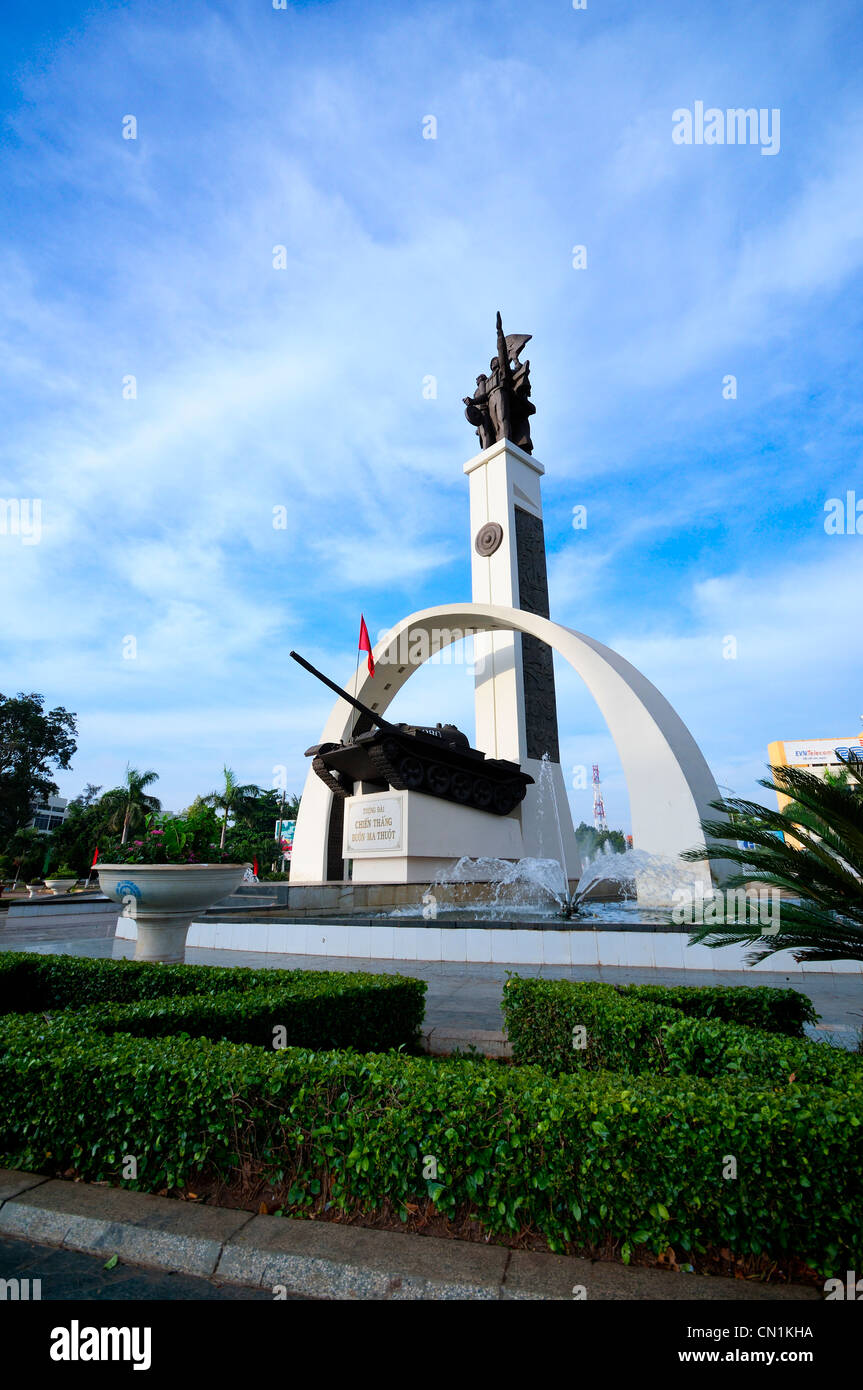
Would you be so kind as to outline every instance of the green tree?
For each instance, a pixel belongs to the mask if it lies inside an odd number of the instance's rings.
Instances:
[[[58,794],[58,788],[51,775],[52,771],[68,769],[76,749],[76,716],[60,706],[46,713],[43,695],[19,693],[16,698],[0,695],[0,844],[31,818],[35,806],[51,795]]]
[[[10,877],[15,884],[20,880],[27,881],[38,876],[44,872],[46,866],[50,837],[32,828],[20,828],[10,836],[0,857],[4,877]]]
[[[192,803],[181,814],[182,818],[187,822],[190,832],[198,844],[202,846],[210,844],[214,845],[219,841],[221,828],[218,816],[212,806],[208,805],[203,797],[197,795]]]
[[[863,789],[863,768],[850,764],[847,784],[824,780],[800,767],[773,767],[771,778],[760,779],[759,786],[792,799],[782,812],[739,798],[715,800],[710,806],[730,820],[703,820],[702,825],[709,844],[682,854],[687,861],[725,861],[740,867],[724,885],[730,888],[751,884],[785,890],[791,897],[782,897],[777,935],[764,937],[757,924],[726,923],[704,924],[691,936],[691,943],[719,947],[735,943],[758,946],[747,958],[752,965],[788,948],[799,962],[863,959]],[[740,848],[738,839],[748,842],[753,848]]]
[[[300,805],[300,795],[285,795],[284,805],[279,798],[279,806],[277,818],[285,820],[296,820],[298,816]],[[281,794],[272,793],[280,798]]]
[[[95,849],[106,845],[116,831],[114,827],[122,791],[99,797],[100,788],[87,784],[83,792],[70,802],[65,820],[50,836],[50,861],[52,865],[63,862],[74,868],[81,878],[89,874]]]
[[[255,788],[254,794],[247,798],[235,820],[251,830],[269,834],[274,839],[275,825],[278,820],[296,819],[299,805],[299,797],[285,795],[280,791],[273,789]]]
[[[813,824],[812,813],[809,808],[793,800],[782,808],[785,815],[800,825],[809,825],[817,834],[817,829]],[[832,773],[828,767],[824,769],[824,780],[829,786],[849,788],[853,790],[856,786],[859,795],[861,788],[854,780],[847,768],[838,773]]]
[[[201,799],[207,806],[212,806],[222,813],[220,848],[224,849],[229,815],[236,821],[248,813],[248,806],[260,790],[253,784],[239,784],[233,770],[223,766],[224,788],[208,794]]]
[[[155,771],[142,772],[127,765],[124,785],[105,794],[101,802],[111,804],[112,812],[108,824],[113,831],[122,829],[121,843],[125,845],[130,830],[143,823],[147,815],[157,813],[161,810],[161,803],[157,798],[147,793],[145,789],[160,779]]]
[[[229,856],[230,862],[241,863],[247,862],[253,864],[257,858],[260,873],[268,872],[277,855],[277,847],[274,841],[272,828],[267,831],[257,831],[245,826],[233,826],[227,833],[224,847]]]
[[[605,852],[606,843],[614,853],[624,853],[627,847],[624,832],[617,830],[611,830],[599,831],[593,826],[582,821],[575,832],[576,843],[580,854],[583,860],[592,859],[599,853]]]
[[[100,798],[99,795],[103,789],[101,787],[87,782],[84,789],[74,801],[86,808],[88,808],[98,802]]]

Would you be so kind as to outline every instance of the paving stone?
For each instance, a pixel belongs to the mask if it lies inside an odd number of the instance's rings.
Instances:
[[[502,1032],[486,1029],[473,1029],[462,1027],[452,1027],[444,1024],[424,1032],[421,1036],[421,1045],[426,1052],[437,1054],[449,1054],[458,1051],[464,1052],[472,1048],[488,1056],[495,1057],[511,1057],[512,1047]]]
[[[21,1171],[0,1168],[0,1205],[29,1189],[45,1184],[49,1180],[42,1176]]]
[[[0,1210],[0,1234],[91,1253],[117,1254],[137,1263],[199,1275],[213,1274],[223,1243],[251,1219],[250,1213],[210,1207],[111,1187],[52,1180],[4,1203]]]
[[[498,1300],[509,1254],[505,1248],[429,1237],[284,1218],[257,1216],[226,1245],[215,1276],[266,1289],[282,1284],[288,1292],[301,1292],[314,1296],[368,1300],[461,1299]]]
[[[675,1272],[538,1253],[515,1251],[510,1260],[502,1293],[503,1299],[558,1300],[575,1301],[574,1289],[584,1289],[587,1301],[686,1301],[693,1300],[716,1301],[819,1301],[821,1296],[818,1290],[805,1286],[766,1285],[753,1281]]]

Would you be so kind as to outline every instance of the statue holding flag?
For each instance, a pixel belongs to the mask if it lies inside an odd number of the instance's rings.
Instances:
[[[533,335],[514,335],[504,336],[500,311],[496,320],[498,354],[490,362],[490,375],[480,374],[473,397],[464,398],[466,419],[476,427],[481,449],[487,448],[496,441],[508,439],[530,455],[533,450],[529,421],[536,408],[530,400],[529,360],[521,364],[518,357]]]

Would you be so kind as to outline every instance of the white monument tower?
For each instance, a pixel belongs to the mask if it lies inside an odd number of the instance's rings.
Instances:
[[[475,636],[475,688],[476,745],[489,756],[515,761],[535,779],[520,807],[524,856],[560,858],[562,837],[568,878],[577,879],[581,870],[565,783],[560,761],[554,674],[551,647],[526,634],[503,632]],[[498,605],[549,618],[547,575],[540,484],[544,465],[507,438],[494,443],[463,466],[470,482],[470,520],[472,537],[472,598],[475,603]],[[547,753],[549,765],[543,774],[542,758]]]

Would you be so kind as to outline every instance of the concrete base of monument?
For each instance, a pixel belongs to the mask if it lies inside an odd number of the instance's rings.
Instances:
[[[462,857],[517,860],[524,856],[522,830],[518,811],[508,816],[498,816],[416,791],[372,791],[345,799],[343,858],[351,860],[353,884],[415,884],[424,880],[426,887]]]

